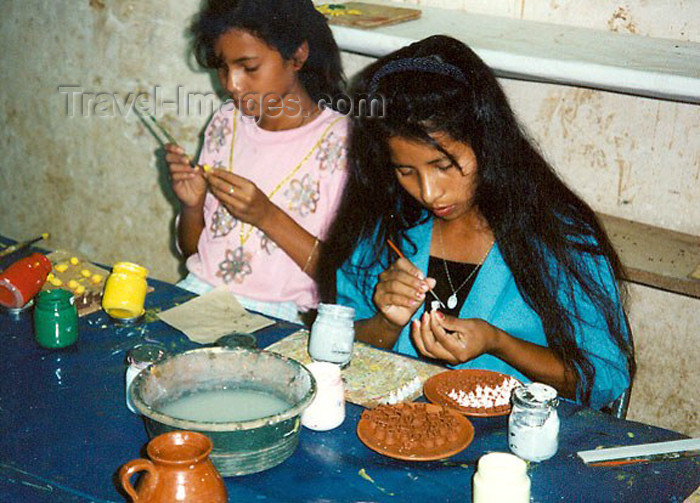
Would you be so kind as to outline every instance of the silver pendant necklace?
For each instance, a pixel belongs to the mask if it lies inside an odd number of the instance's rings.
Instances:
[[[482,259],[457,289],[454,288],[445,258],[445,251],[442,233],[442,224],[440,224],[438,231],[438,235],[440,243],[444,268],[448,281],[452,293],[447,300],[447,306],[449,309],[453,309],[457,306],[458,300],[457,294],[469,281],[474,276],[481,266],[492,249],[494,243],[492,242]]]

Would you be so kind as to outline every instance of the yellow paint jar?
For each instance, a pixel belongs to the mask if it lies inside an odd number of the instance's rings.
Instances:
[[[122,320],[132,320],[141,316],[144,312],[144,302],[148,287],[146,279],[148,273],[147,269],[134,263],[120,262],[114,265],[112,272],[106,282],[102,302],[103,309],[110,317]]]

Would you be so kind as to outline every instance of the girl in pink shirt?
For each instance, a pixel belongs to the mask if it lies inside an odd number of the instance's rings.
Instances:
[[[345,180],[347,118],[323,105],[330,97],[339,96],[342,77],[338,48],[324,18],[308,0],[209,0],[192,26],[195,56],[202,67],[216,69],[222,86],[232,100],[225,103],[208,124],[198,165],[193,169],[184,151],[173,144],[166,147],[172,187],[182,206],[177,226],[179,247],[187,258],[188,275],[179,285],[199,293],[224,284],[245,307],[280,318],[299,321],[299,314],[316,306],[318,300],[314,278],[319,247],[332,220]]]

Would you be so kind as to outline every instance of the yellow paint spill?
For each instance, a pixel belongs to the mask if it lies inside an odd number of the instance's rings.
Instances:
[[[448,467],[459,467],[465,469],[469,469],[472,467],[468,464],[461,463],[457,463],[449,461],[441,460],[440,462],[443,466]]]
[[[159,320],[158,313],[162,310],[159,308],[150,308],[145,311],[143,318],[144,323],[151,323]]]
[[[358,475],[362,478],[370,482],[381,492],[388,495],[389,496],[394,496],[395,494],[391,492],[389,492],[384,488],[380,486],[378,486],[371,476],[369,476],[364,468],[363,468],[358,471]]]
[[[367,474],[365,469],[363,468],[358,471],[359,476],[366,480],[367,480],[372,483],[375,483],[375,481]]]

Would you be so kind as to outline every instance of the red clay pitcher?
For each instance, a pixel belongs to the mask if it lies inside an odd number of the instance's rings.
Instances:
[[[197,503],[227,503],[227,492],[223,480],[209,458],[212,447],[211,440],[203,434],[189,431],[172,431],[153,438],[147,446],[147,453],[151,460],[136,459],[127,463],[120,469],[119,478],[124,489],[135,503],[174,503],[178,502]],[[134,488],[129,480],[131,476],[142,471],[146,472]]]

